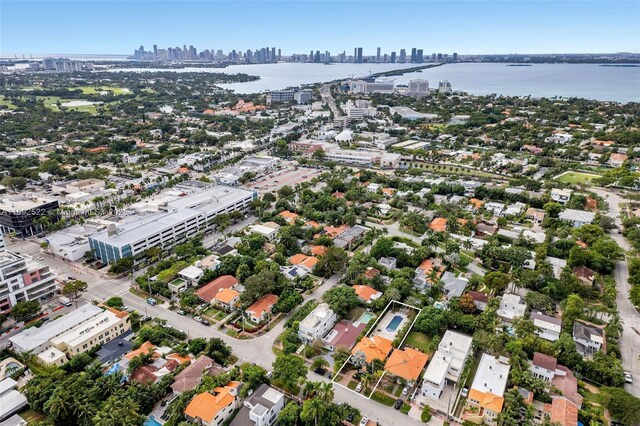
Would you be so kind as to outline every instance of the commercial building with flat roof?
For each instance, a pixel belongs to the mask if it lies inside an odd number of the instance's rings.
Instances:
[[[24,301],[39,300],[51,295],[55,292],[56,288],[55,280],[55,276],[47,265],[41,264],[31,259],[6,250],[0,250],[0,313],[4,313],[8,312],[19,302]]]
[[[247,210],[257,195],[254,191],[223,186],[215,186],[165,203],[161,206],[162,212],[139,217],[122,225],[109,226],[106,230],[94,235],[89,238],[89,244],[96,257],[105,263],[110,263],[119,259],[129,257],[135,257],[143,255],[147,249],[154,247],[165,249],[184,242],[198,234],[212,230],[215,226],[212,220],[220,214]]]
[[[36,234],[42,230],[41,226],[37,224],[36,219],[50,214],[59,207],[58,200],[31,195],[23,195],[4,197],[0,198],[0,232],[5,234],[10,233],[15,233],[19,236],[24,237],[30,236]]]

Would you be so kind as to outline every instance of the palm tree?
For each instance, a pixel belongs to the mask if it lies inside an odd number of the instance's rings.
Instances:
[[[320,383],[317,389],[317,397],[327,404],[329,404],[332,402],[335,395],[335,391],[331,382],[324,382]]]
[[[324,403],[321,399],[317,398],[312,398],[314,399],[309,399],[304,402],[303,407],[301,414],[301,418],[307,421],[313,419],[315,426],[317,426],[318,422],[318,418],[324,414],[326,407]]]

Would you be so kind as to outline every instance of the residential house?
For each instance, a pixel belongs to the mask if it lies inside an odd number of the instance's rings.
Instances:
[[[199,279],[203,276],[204,272],[203,270],[196,266],[191,265],[181,270],[177,275],[187,281],[191,285],[196,285]]]
[[[563,205],[567,203],[569,200],[573,192],[571,189],[565,189],[553,188],[552,190],[551,188],[550,196],[553,201]]]
[[[448,299],[461,296],[469,283],[468,279],[461,277],[457,276],[453,273],[447,271],[441,276],[440,283],[442,284],[444,293]]]
[[[591,358],[595,352],[602,350],[606,352],[606,338],[604,329],[588,322],[579,320],[574,321],[573,334],[573,339],[576,344],[577,350],[586,358]]]
[[[611,154],[609,159],[607,163],[613,167],[620,167],[628,158],[627,154],[614,153],[612,154]]]
[[[504,203],[494,202],[490,202],[485,204],[485,209],[493,213],[493,215],[498,216],[498,217],[502,216],[505,208],[505,204]]]
[[[567,221],[572,223],[574,228],[582,227],[583,225],[592,223],[595,218],[595,213],[579,210],[570,209],[566,209],[559,214],[559,219],[562,220]]]
[[[491,355],[483,353],[468,395],[467,402],[467,407],[475,407],[478,411],[475,413],[466,413],[462,417],[472,421],[477,420],[482,421],[489,425],[496,425],[497,416],[501,413],[504,403],[504,394],[508,379],[510,369],[509,360],[505,357],[501,356],[497,358]]]
[[[340,320],[324,338],[323,341],[326,348],[333,351],[340,347],[350,351],[353,347],[357,339],[365,328],[366,324],[361,322],[354,324],[346,320]]]
[[[526,210],[525,217],[530,220],[535,224],[541,225],[545,217],[546,212],[542,209],[539,209],[531,207]]]
[[[312,310],[299,324],[298,336],[302,342],[308,344],[316,340],[321,339],[333,328],[337,320],[337,314],[331,309],[327,303],[321,303]]]
[[[506,323],[512,323],[514,319],[524,316],[526,309],[526,304],[518,294],[505,293],[501,298],[500,305],[497,311],[498,316]]]
[[[352,227],[348,227],[345,231],[339,234],[334,240],[334,246],[342,249],[350,250],[362,240],[369,229],[363,226],[357,225]]]
[[[378,260],[378,264],[389,271],[394,270],[396,269],[397,259],[393,257],[383,257]]]
[[[214,301],[216,296],[220,291],[224,289],[228,289],[232,288],[238,284],[238,280],[234,277],[230,275],[224,275],[217,278],[200,288],[195,292],[199,299],[205,302],[210,303]]]
[[[380,271],[378,269],[371,267],[367,267],[364,273],[363,272],[363,277],[369,280],[373,279],[374,278],[379,275],[380,275]]]
[[[469,291],[467,294],[472,297],[474,305],[475,305],[476,309],[483,311],[486,309],[489,299],[489,295],[483,292],[477,291]]]
[[[352,287],[357,295],[363,302],[367,303],[371,303],[371,301],[378,299],[382,296],[382,292],[379,291],[369,286],[365,285],[354,285]]]
[[[215,305],[227,311],[229,311],[235,307],[238,302],[240,298],[240,293],[230,288],[224,288],[217,293],[214,297],[213,301]]]
[[[214,361],[206,355],[201,355],[198,359],[188,366],[175,376],[171,388],[175,394],[179,394],[197,387],[201,382],[202,376],[215,365]]]
[[[535,334],[544,339],[553,342],[559,339],[562,322],[560,319],[543,314],[540,312],[532,312],[530,318],[536,328],[535,330]]]
[[[421,395],[434,399],[438,399],[441,395],[445,385],[458,383],[467,360],[471,352],[472,344],[472,337],[459,333],[447,330],[440,342],[437,350],[434,354],[425,372],[421,390]]]
[[[529,369],[533,376],[533,377],[538,378],[550,383],[554,378],[557,365],[557,358],[537,352],[535,352],[531,363]]]
[[[498,226],[485,223],[481,222],[476,225],[476,236],[478,237],[491,236],[495,234],[498,230]]]
[[[436,218],[430,223],[429,227],[432,231],[437,232],[445,232],[447,228],[447,219],[445,218]]]
[[[371,337],[363,337],[352,350],[352,356],[356,362],[370,364],[375,358],[383,362],[393,348],[392,341],[380,336],[375,335]]]
[[[249,320],[256,324],[258,324],[270,317],[273,306],[278,302],[278,296],[271,294],[266,294],[260,298],[245,310]]]
[[[592,285],[595,275],[595,271],[585,266],[582,266],[573,268],[573,272],[580,281],[586,285]]]
[[[238,389],[241,383],[235,382],[231,382],[223,387],[218,387],[210,392],[204,392],[197,395],[191,400],[185,409],[184,414],[188,421],[205,426],[215,426],[222,425],[226,420],[230,418],[236,407],[237,401]]]
[[[547,256],[545,259],[551,266],[553,271],[553,274],[554,278],[559,279],[563,270],[566,266],[567,262],[565,259],[562,259],[554,257]]]
[[[418,380],[428,360],[429,356],[421,352],[410,347],[407,347],[403,349],[394,349],[387,361],[384,367],[385,371],[391,375],[402,378],[403,379],[410,383],[416,383]]]
[[[310,273],[312,272],[314,267],[318,264],[318,260],[316,257],[306,255],[301,253],[297,254],[289,258],[289,263],[295,266],[298,266]]]
[[[285,397],[283,393],[276,389],[266,384],[261,384],[253,393],[244,400],[242,407],[231,422],[229,426],[270,426],[275,424],[278,416],[285,404]]]
[[[260,235],[264,237],[269,241],[274,241],[278,233],[280,227],[277,223],[273,222],[265,222],[267,223],[253,225],[249,227],[249,232],[251,233]]]
[[[18,383],[11,378],[8,377],[0,381],[0,420],[0,424],[4,424],[4,421],[15,413],[19,412],[28,405],[27,398],[17,389]]]
[[[309,273],[306,269],[300,266],[281,266],[280,269],[281,271],[288,280],[294,280],[298,278],[301,279],[305,278]]]
[[[416,269],[413,281],[416,288],[422,291],[426,290],[438,280],[444,271],[444,267],[442,267],[441,259],[438,258],[434,259],[424,259]]]
[[[300,218],[300,215],[294,213],[287,210],[285,210],[278,214],[278,216],[280,216],[284,218],[287,223],[291,224],[293,223]]]

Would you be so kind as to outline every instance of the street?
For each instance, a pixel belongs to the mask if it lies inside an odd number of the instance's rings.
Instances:
[[[619,342],[623,367],[634,376],[634,382],[625,384],[625,389],[636,397],[640,397],[640,363],[638,359],[640,344],[640,336],[633,329],[640,330],[640,315],[629,299],[628,266],[626,258],[616,263],[614,273],[617,289],[616,303],[623,327],[623,335]],[[606,200],[609,206],[609,214],[614,218],[616,226],[621,229],[620,211],[619,204],[625,200],[613,192],[598,189],[592,190]],[[616,229],[611,232],[611,236],[623,250],[628,251],[631,247],[624,238],[622,234],[618,234]]]

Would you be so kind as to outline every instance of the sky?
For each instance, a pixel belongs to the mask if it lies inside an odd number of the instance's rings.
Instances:
[[[304,53],[314,50],[352,53],[354,47],[364,47],[364,55],[374,55],[378,46],[386,53],[415,47],[424,49],[425,54],[434,52],[468,54],[515,53],[595,53],[640,52],[640,1],[522,0],[484,1],[429,0],[421,1],[384,0],[256,1],[220,1],[96,0],[62,1],[0,0],[0,52],[26,54],[130,54],[142,44],[149,51],[155,43],[160,49],[172,46],[192,45],[199,49],[245,50],[266,47],[281,48],[283,54]]]

